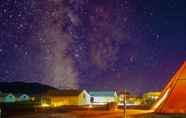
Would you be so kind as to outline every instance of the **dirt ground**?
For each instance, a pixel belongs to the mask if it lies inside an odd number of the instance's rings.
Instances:
[[[8,117],[9,118],[124,118],[124,114],[122,110],[109,111],[93,110],[87,110],[85,111],[75,111],[64,113],[40,113],[28,114],[24,114],[20,116],[16,116]],[[150,111],[144,110],[134,110],[130,109],[132,110],[127,110],[126,116],[128,116],[125,118],[186,118],[186,115],[163,115],[151,113]]]

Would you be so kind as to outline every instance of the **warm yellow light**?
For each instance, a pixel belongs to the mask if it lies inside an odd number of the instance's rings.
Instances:
[[[50,107],[50,105],[45,103],[41,104],[42,107]]]
[[[54,104],[54,107],[57,107],[57,104]]]
[[[118,111],[118,108],[116,107],[115,106],[114,111]]]
[[[52,105],[52,107],[59,107],[63,105],[63,103],[61,102],[53,102]]]
[[[89,104],[89,108],[92,108],[94,106],[90,105]]]
[[[159,100],[153,107],[152,109],[153,111],[158,108],[167,97],[169,93],[170,89],[168,89],[165,93]]]

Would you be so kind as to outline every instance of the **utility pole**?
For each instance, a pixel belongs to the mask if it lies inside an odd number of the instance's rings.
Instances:
[[[124,93],[124,99],[123,97],[124,101],[123,99],[124,105],[124,118],[127,118],[126,111],[126,95],[127,93],[125,88]]]

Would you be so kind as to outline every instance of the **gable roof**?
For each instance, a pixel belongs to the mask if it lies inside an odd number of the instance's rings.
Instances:
[[[101,96],[99,97],[103,96],[110,97],[116,96],[116,92],[114,91],[90,91],[89,94],[91,96],[99,96],[97,97]]]
[[[160,97],[158,101],[156,103],[152,108],[155,112],[162,113],[186,113],[186,101],[185,103],[186,97],[186,90],[185,92],[186,86],[186,60],[185,62],[178,70],[167,85],[166,86],[162,92]]]
[[[51,96],[78,96],[84,91],[82,90],[50,90],[44,95]]]

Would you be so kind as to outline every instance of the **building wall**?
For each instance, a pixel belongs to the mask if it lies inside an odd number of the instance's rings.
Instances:
[[[72,96],[66,97],[56,96],[54,97],[50,97],[51,103],[51,105],[56,106],[69,105],[79,105],[79,101],[78,96]]]
[[[111,102],[116,102],[116,98],[114,97],[106,97],[102,96],[104,97],[101,96],[99,97],[93,97],[94,100],[93,103],[97,103],[104,104]]]
[[[86,105],[90,104],[90,98],[89,94],[85,91],[83,91],[79,96],[78,100],[79,98],[79,105]]]
[[[68,105],[88,105],[90,102],[90,97],[88,93],[84,90],[84,91],[79,94],[79,96],[46,96],[41,98],[41,103],[44,104],[49,104],[53,106],[57,106]]]

